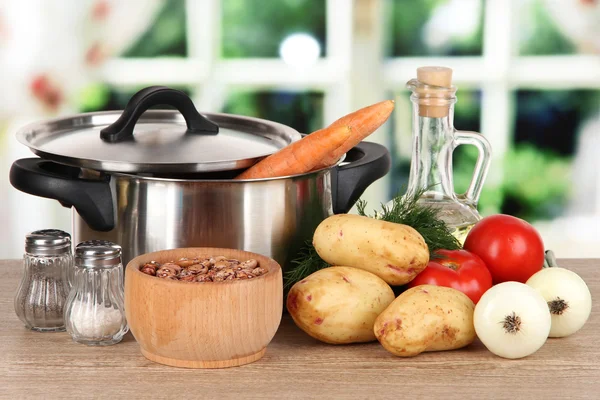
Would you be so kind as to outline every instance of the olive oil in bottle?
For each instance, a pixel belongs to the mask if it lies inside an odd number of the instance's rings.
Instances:
[[[457,238],[461,245],[462,246],[463,246],[465,241],[468,234],[475,224],[471,224],[467,224],[462,226],[458,226],[453,229],[452,231],[452,235]]]

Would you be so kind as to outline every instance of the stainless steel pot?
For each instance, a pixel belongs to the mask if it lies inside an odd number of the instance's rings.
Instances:
[[[385,147],[373,143],[363,142],[346,155],[349,163],[298,176],[250,181],[197,179],[160,178],[118,173],[96,173],[38,158],[16,160],[11,169],[10,180],[13,186],[26,193],[59,200],[64,206],[73,207],[73,239],[75,243],[95,239],[106,239],[122,245],[124,263],[141,254],[159,250],[183,247],[221,247],[242,249],[275,258],[282,266],[287,267],[302,245],[310,239],[317,225],[330,214],[347,212],[370,184],[387,173],[390,166],[389,154]]]
[[[122,245],[124,263],[141,254],[159,250],[183,247],[221,247],[241,249],[262,254],[274,258],[286,269],[321,221],[331,214],[348,212],[367,187],[389,171],[390,159],[388,149],[378,144],[363,142],[349,152],[342,164],[310,173],[287,177],[253,180],[232,180],[239,170],[226,167],[215,173],[214,163],[204,172],[189,173],[201,169],[190,162],[185,173],[178,173],[172,162],[169,169],[154,173],[150,172],[127,173],[118,171],[107,171],[100,160],[68,160],[72,165],[65,165],[65,154],[57,155],[38,150],[44,158],[29,158],[15,161],[10,172],[10,181],[15,188],[33,195],[59,200],[64,206],[73,207],[73,239],[75,243],[95,239],[105,239]],[[142,160],[147,171],[153,163]],[[130,164],[125,163],[125,168],[132,168]],[[156,122],[156,115],[150,119]]]

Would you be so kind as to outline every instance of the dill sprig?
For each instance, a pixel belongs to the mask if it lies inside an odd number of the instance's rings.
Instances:
[[[304,246],[300,251],[298,257],[291,262],[296,265],[296,267],[286,272],[284,276],[284,289],[287,289],[297,282],[317,271],[324,268],[329,267],[329,264],[322,260],[318,254],[311,241],[307,241]]]
[[[423,205],[417,202],[424,191],[419,191],[409,196],[396,195],[389,206],[382,204],[380,213],[376,210],[372,216],[366,213],[367,201],[359,200],[356,205],[359,215],[394,223],[402,224],[410,226],[420,233],[427,245],[430,253],[430,258],[437,258],[436,251],[442,249],[455,250],[461,248],[460,242],[453,236],[444,221],[439,218],[439,210],[433,207]],[[296,266],[284,274],[285,288],[289,287],[313,273],[330,265],[320,258],[311,241],[307,241],[305,245],[299,253],[298,257],[291,262]]]
[[[439,210],[430,206],[425,206],[418,203],[418,199],[422,195],[422,191],[410,196],[397,196],[393,198],[391,206],[381,205],[382,210],[371,216],[365,212],[366,206],[366,201],[360,200],[357,204],[357,208],[359,215],[394,223],[402,224],[410,226],[419,232],[424,239],[428,247],[431,258],[435,257],[435,252],[440,249],[455,250],[461,248],[460,242],[454,237],[444,221],[439,218]]]

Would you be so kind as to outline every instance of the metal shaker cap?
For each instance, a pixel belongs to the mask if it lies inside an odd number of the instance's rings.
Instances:
[[[91,240],[79,243],[75,249],[75,265],[79,267],[95,267],[100,266],[107,267],[116,266],[121,264],[122,247],[112,242],[103,240]]]
[[[53,229],[45,229],[31,232],[26,235],[25,242],[25,249],[26,253],[30,254],[48,256],[59,255],[71,252],[71,238],[70,234],[61,230]]]

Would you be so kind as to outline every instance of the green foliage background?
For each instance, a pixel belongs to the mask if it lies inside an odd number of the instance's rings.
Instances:
[[[223,0],[222,5],[222,58],[237,58],[252,57],[267,58],[278,57],[279,45],[284,38],[292,33],[301,32],[310,34],[319,40],[322,50],[322,56],[326,56],[327,52],[325,40],[325,0],[281,0],[275,1],[253,0]]]

